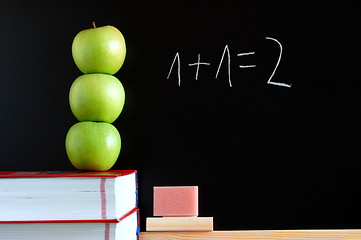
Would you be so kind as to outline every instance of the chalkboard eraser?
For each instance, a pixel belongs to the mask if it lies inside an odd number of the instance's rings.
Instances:
[[[213,217],[156,217],[152,218],[146,218],[146,230],[149,231],[213,231]]]
[[[171,217],[193,217],[198,216],[198,186],[170,186],[166,187],[154,187],[154,212],[154,216]]]

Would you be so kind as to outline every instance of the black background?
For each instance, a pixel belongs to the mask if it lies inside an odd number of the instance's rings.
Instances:
[[[360,4],[355,1],[289,1],[285,2],[263,1],[97,1],[18,1],[0,2],[0,162],[0,170],[74,170],[65,153],[64,141],[67,131],[77,121],[70,111],[68,95],[71,84],[82,73],[76,68],[71,55],[71,42],[79,31],[90,27],[94,20],[98,26],[113,25],[123,33],[127,43],[127,57],[122,69],[114,75],[124,84],[126,92],[126,105],[121,115],[114,123],[122,137],[122,151],[114,169],[135,169],[139,171],[140,203],[143,232],[146,217],[152,216],[152,186],[175,185],[199,185],[200,216],[214,216],[215,229],[305,229],[328,228],[360,228],[360,173],[361,147],[360,21]],[[278,44],[266,37],[276,38],[284,48],[281,60],[272,81],[293,84],[290,88],[266,84],[281,52]],[[227,58],[223,61],[217,79],[215,76],[226,44],[229,50],[232,87],[228,85]],[[166,79],[177,51],[180,57],[181,85],[178,87],[177,64]],[[200,66],[198,80],[195,80],[196,67],[187,65],[196,62],[198,53],[202,61],[211,64]],[[237,66],[255,64],[255,68],[242,69]],[[256,53],[248,56],[236,56],[246,52]]]

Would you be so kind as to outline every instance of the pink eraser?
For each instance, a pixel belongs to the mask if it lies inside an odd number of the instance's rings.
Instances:
[[[181,217],[198,216],[198,186],[170,186],[168,187],[154,187],[154,216],[173,217]]]

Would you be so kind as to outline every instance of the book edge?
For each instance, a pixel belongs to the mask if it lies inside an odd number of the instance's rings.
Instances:
[[[36,220],[16,221],[0,221],[0,224],[12,224],[37,223],[84,223],[89,222],[108,223],[118,223],[134,213],[138,212],[138,216],[139,214],[139,210],[137,206],[130,211],[128,212],[118,219],[97,219],[77,220]]]
[[[27,177],[25,178],[42,177],[107,177],[112,178],[119,177],[136,173],[138,172],[135,170],[111,170],[109,171],[99,172],[77,171],[0,171],[0,178],[22,178]]]

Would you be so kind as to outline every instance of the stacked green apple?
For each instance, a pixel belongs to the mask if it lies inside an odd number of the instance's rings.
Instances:
[[[74,115],[79,121],[70,128],[67,134],[65,144],[67,154],[70,161],[74,167],[80,170],[97,171],[105,171],[110,169],[114,165],[118,158],[121,147],[121,138],[119,132],[112,124],[119,116],[122,111],[125,100],[125,94],[123,86],[119,80],[114,75],[122,67],[126,54],[126,49],[124,37],[120,31],[112,26],[95,27],[79,32],[73,40],[72,49],[72,54],[76,65],[83,74],[74,81],[70,89],[69,96],[69,101],[71,110]]]

